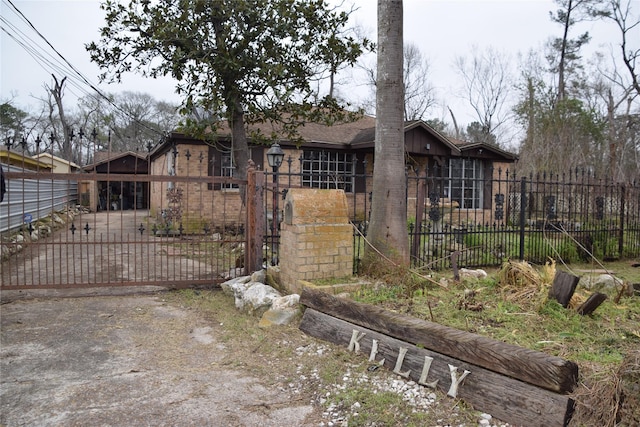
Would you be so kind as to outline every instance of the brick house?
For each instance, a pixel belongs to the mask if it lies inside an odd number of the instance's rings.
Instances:
[[[513,166],[517,156],[490,144],[454,141],[438,132],[422,121],[413,121],[405,123],[405,140],[408,177],[437,177],[427,181],[427,194],[437,192],[444,203],[456,210],[458,220],[472,219],[479,214],[484,215],[494,209],[496,191],[491,179]],[[350,209],[355,220],[364,220],[371,188],[374,158],[375,118],[366,116],[354,122],[328,126],[309,122],[298,129],[303,143],[284,140],[277,141],[285,153],[285,159],[279,170],[279,187],[340,188],[347,194]],[[219,132],[217,141],[212,145],[174,131],[149,154],[151,176],[204,177],[232,177],[234,168],[231,152],[231,138],[229,133]],[[178,187],[189,185],[189,190],[182,189],[181,212],[191,221],[223,222],[223,210],[215,207],[224,205],[226,212],[243,210],[237,184],[230,179],[228,183],[208,184],[179,182]],[[166,186],[152,181],[150,192],[151,215],[158,215],[167,208],[169,198]],[[256,144],[250,142],[250,157],[258,168],[271,172],[266,157],[268,146]],[[418,189],[410,184],[408,190],[408,214],[415,212]],[[262,133],[269,134],[273,131],[263,126]]]

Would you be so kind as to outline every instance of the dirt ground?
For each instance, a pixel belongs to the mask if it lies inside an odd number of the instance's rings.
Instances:
[[[309,400],[295,395],[267,376],[257,377],[236,361],[243,356],[234,353],[220,337],[225,327],[212,319],[206,319],[197,311],[171,302],[165,293],[145,295],[99,296],[68,298],[12,299],[5,291],[0,308],[1,331],[0,352],[0,426],[152,426],[293,426],[318,425]]]

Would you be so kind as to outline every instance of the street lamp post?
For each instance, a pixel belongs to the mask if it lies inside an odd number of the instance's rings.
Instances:
[[[269,166],[273,169],[273,193],[272,210],[271,233],[271,244],[272,255],[271,264],[274,265],[278,264],[275,254],[275,239],[278,223],[278,169],[282,164],[284,157],[284,153],[279,144],[275,142],[266,153]]]

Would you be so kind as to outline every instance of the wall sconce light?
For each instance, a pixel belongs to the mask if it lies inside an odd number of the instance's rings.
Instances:
[[[430,143],[427,143],[425,147],[426,151],[430,151],[431,146]]]

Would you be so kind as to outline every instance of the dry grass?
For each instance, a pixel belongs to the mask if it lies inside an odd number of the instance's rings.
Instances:
[[[448,272],[440,277],[449,283],[447,290],[425,283],[420,287],[404,284],[405,292],[393,286],[381,287],[360,293],[357,297],[360,301],[379,305],[414,316],[571,360],[579,364],[580,384],[573,394],[578,405],[571,426],[623,426],[640,425],[640,397],[640,377],[636,374],[638,370],[638,350],[640,346],[640,297],[625,296],[618,302],[612,294],[591,316],[580,316],[575,309],[590,295],[589,291],[577,290],[567,309],[547,297],[557,268],[567,269],[550,260],[545,266],[535,266],[522,262],[512,261],[505,263],[501,269],[491,272],[486,280],[467,279],[456,285]],[[606,265],[626,282],[640,282],[640,272],[624,263]],[[629,381],[635,381],[634,397],[630,397]],[[588,266],[572,265],[576,272]],[[418,289],[413,292],[406,292],[407,288]],[[433,279],[439,279],[435,273]]]
[[[603,370],[596,364],[582,366],[585,379],[574,393],[577,404],[577,410],[571,424],[581,426],[596,425],[605,427],[624,426],[635,426],[640,425],[640,349],[630,352],[617,369]]]
[[[529,263],[521,261],[507,261],[497,275],[498,283],[504,298],[508,301],[523,304],[534,304],[538,307],[542,302],[541,297],[548,292],[552,280],[555,273],[555,264],[553,261],[545,265],[544,273],[539,272],[532,267]]]

